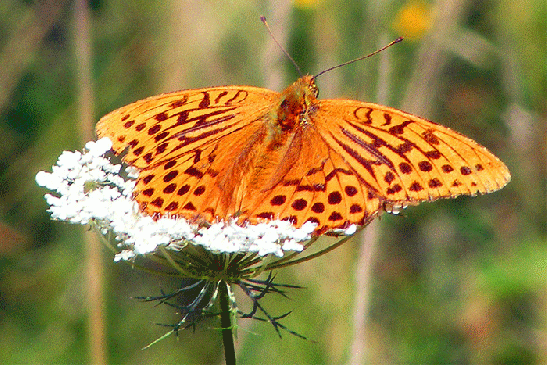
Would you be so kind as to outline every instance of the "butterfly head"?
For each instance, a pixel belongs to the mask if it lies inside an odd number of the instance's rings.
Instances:
[[[297,80],[293,85],[297,88],[302,90],[305,99],[306,98],[312,98],[314,99],[318,97],[318,89],[315,83],[315,76],[309,75],[305,75]]]

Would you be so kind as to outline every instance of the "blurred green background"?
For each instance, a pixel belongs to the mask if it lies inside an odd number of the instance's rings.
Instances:
[[[155,323],[174,324],[179,318],[173,309],[131,299],[175,288],[177,284],[112,261],[112,254],[101,245],[96,271],[85,269],[93,257],[85,243],[86,228],[50,221],[43,195],[46,191],[35,184],[34,177],[39,170],[49,170],[63,150],[81,149],[89,137],[91,122],[117,107],[154,94],[182,89],[231,84],[262,86],[280,91],[299,76],[297,71],[272,41],[258,17],[265,14],[273,31],[304,72],[314,74],[326,68],[373,51],[402,35],[406,40],[379,55],[323,75],[318,81],[321,98],[347,98],[381,103],[429,118],[474,138],[501,158],[512,172],[512,182],[501,191],[482,197],[466,197],[408,208],[402,216],[385,215],[365,233],[332,253],[296,267],[278,271],[277,281],[307,287],[289,292],[290,299],[268,297],[264,304],[274,316],[293,311],[282,323],[314,341],[306,341],[284,332],[281,340],[269,324],[240,319],[236,347],[240,364],[314,363],[417,364],[547,364],[547,245],[546,228],[547,6],[545,0],[459,0],[419,1],[308,0],[292,1],[204,0],[124,1],[2,0],[0,4],[0,363],[224,363],[217,321],[212,320],[144,350],[140,349],[169,330]]]

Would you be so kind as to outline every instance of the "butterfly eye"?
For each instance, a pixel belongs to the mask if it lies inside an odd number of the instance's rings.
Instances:
[[[319,95],[319,90],[316,84],[312,81],[312,83],[310,85],[310,90],[315,97],[317,98]]]

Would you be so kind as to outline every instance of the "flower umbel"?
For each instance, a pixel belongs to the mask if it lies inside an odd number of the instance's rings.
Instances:
[[[131,167],[112,162],[116,158],[111,152],[112,143],[107,137],[94,142],[87,143],[83,152],[63,152],[51,172],[39,172],[36,176],[37,183],[53,192],[45,195],[53,219],[95,227],[104,235],[112,233],[116,239],[115,261],[129,261],[135,266],[144,268],[152,261],[155,265],[155,271],[182,278],[181,288],[171,293],[153,297],[140,297],[147,301],[155,301],[173,306],[180,312],[182,319],[163,338],[181,329],[194,326],[203,318],[220,315],[226,347],[231,337],[231,319],[236,313],[242,318],[251,318],[271,323],[279,334],[280,329],[304,338],[278,322],[289,313],[277,317],[269,314],[259,301],[268,293],[284,294],[282,288],[297,288],[293,286],[274,283],[270,272],[267,281],[252,279],[263,272],[301,262],[323,254],[342,244],[355,232],[355,226],[332,233],[349,235],[324,249],[309,255],[295,259],[298,254],[318,239],[312,236],[316,223],[309,222],[297,229],[288,221],[266,221],[255,224],[242,224],[232,220],[214,222],[204,225],[193,224],[182,218],[165,216],[153,218],[140,211],[138,203],[132,198],[138,171]],[[238,286],[252,302],[252,312],[244,313],[237,309],[230,285]]]

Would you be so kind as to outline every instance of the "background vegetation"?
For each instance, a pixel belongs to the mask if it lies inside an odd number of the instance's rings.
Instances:
[[[274,32],[304,72],[314,73],[376,49],[401,35],[407,40],[375,57],[328,73],[317,81],[323,98],[347,98],[377,102],[418,114],[464,133],[488,147],[507,164],[514,178],[506,188],[491,195],[437,202],[407,209],[402,216],[385,216],[361,236],[332,253],[295,268],[278,271],[278,281],[307,287],[289,292],[290,300],[272,297],[266,304],[274,315],[293,311],[284,324],[315,341],[306,341],[285,333],[280,340],[271,325],[240,319],[237,342],[239,363],[393,363],[530,364],[547,362],[547,247],[546,224],[547,8],[544,0],[456,0],[420,1],[306,0],[294,1],[197,0],[131,1],[5,0],[0,3],[0,329],[0,363],[223,363],[217,321],[205,322],[194,331],[184,331],[145,350],[139,350],[168,330],[155,323],[175,323],[179,316],[171,309],[138,302],[133,296],[154,295],[178,285],[113,262],[111,253],[102,247],[95,267],[82,227],[50,221],[42,190],[33,182],[37,170],[49,170],[62,150],[80,149],[90,138],[90,123],[115,108],[150,95],[180,89],[227,84],[263,86],[280,91],[299,75],[271,40],[258,18],[265,14]]]

